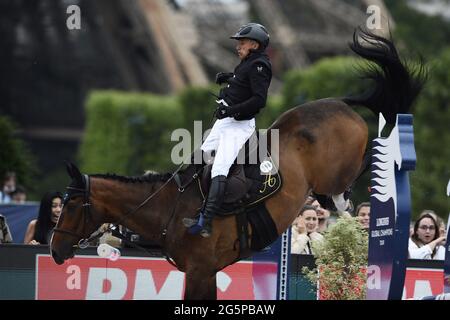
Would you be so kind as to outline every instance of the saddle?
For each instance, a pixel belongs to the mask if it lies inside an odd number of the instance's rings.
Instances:
[[[215,212],[216,216],[226,217],[232,215],[236,217],[238,236],[237,242],[239,247],[239,255],[236,261],[249,256],[251,251],[260,251],[278,238],[278,232],[275,224],[265,205],[265,201],[279,191],[282,185],[282,178],[268,151],[260,157],[259,145],[255,141],[253,135],[242,148],[241,152],[245,152],[244,164],[241,163],[239,155],[228,174],[224,200],[220,212]],[[175,179],[181,191],[192,182],[197,183],[204,201],[208,194],[211,181],[211,172],[212,164],[207,164],[200,168],[193,163],[186,170],[187,174],[176,175]],[[247,227],[251,225],[251,236]],[[255,133],[257,140],[259,136]]]
[[[260,156],[259,151],[259,145],[253,145],[249,139],[240,152],[245,152],[244,164],[238,162],[239,157],[235,161],[231,168],[227,177],[227,182],[224,199],[222,206],[222,211],[215,213],[223,216],[236,214],[260,203],[273,195],[280,189],[282,182],[280,174],[278,170],[274,170],[276,167],[268,151],[265,155]],[[211,174],[212,164],[208,164],[203,167],[198,180],[199,188],[204,199],[207,197],[211,181]]]

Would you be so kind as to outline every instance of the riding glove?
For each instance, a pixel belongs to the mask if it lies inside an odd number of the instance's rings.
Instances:
[[[219,104],[216,110],[216,118],[218,119],[222,119],[228,117],[232,117],[238,113],[238,110],[232,106],[225,106],[221,104]]]
[[[228,81],[229,78],[233,77],[233,73],[230,73],[221,72],[217,73],[215,81],[217,85],[218,83],[219,85]]]

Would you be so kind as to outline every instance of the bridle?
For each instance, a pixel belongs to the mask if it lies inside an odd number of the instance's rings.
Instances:
[[[173,178],[178,186],[179,195],[183,193],[186,187],[198,178],[198,172],[195,173],[188,182],[182,185],[178,173],[182,167],[181,164],[168,180],[136,207],[127,213],[123,215],[121,219],[115,223],[111,224],[107,229],[102,231],[99,229],[91,234],[87,239],[83,236],[87,224],[90,220],[94,220],[90,210],[91,206],[90,199],[90,179],[89,175],[83,174],[84,186],[86,187],[83,189],[70,186],[66,188],[68,191],[65,196],[63,203],[63,208],[70,199],[81,196],[83,197],[83,214],[84,218],[82,234],[59,228],[55,228],[53,232],[57,232],[69,235],[76,238],[81,238],[76,246],[83,250],[88,247],[90,242],[100,237],[106,233],[116,229],[125,219],[139,210],[145,205],[155,196],[156,196]],[[172,213],[167,224],[162,232],[163,239],[167,235],[167,225],[172,221],[175,211],[175,207],[178,201],[178,196],[177,196]],[[122,236],[121,237],[119,232],[118,236],[124,240]]]
[[[83,189],[70,186],[66,188],[67,192],[64,198],[63,203],[63,209],[67,202],[76,197],[83,196],[83,205],[82,203],[83,211],[83,226],[81,234],[71,231],[60,228],[54,228],[54,232],[58,232],[60,233],[67,234],[76,238],[81,238],[78,243],[78,247],[82,249],[86,248],[89,243],[83,236],[87,223],[88,225],[89,220],[93,220],[92,215],[90,210],[91,206],[90,199],[90,177],[85,174],[83,176],[84,180],[84,184],[85,188]]]

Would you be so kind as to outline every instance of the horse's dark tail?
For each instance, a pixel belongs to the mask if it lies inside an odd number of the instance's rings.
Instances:
[[[397,113],[407,113],[418,95],[421,91],[427,79],[427,72],[425,68],[423,60],[421,60],[416,68],[411,68],[403,64],[392,41],[373,34],[360,28],[354,31],[353,41],[350,45],[351,50],[361,57],[374,63],[377,65],[370,65],[367,69],[363,71],[363,77],[371,79],[375,82],[375,86],[370,90],[358,96],[346,97],[342,100],[349,105],[360,105],[365,106],[374,112],[377,116],[381,111],[388,124],[395,124]],[[358,36],[360,37],[365,46],[358,41]]]

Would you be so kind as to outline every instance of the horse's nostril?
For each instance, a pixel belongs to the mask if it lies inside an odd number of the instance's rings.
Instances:
[[[60,265],[64,263],[64,259],[63,259],[60,257],[59,256],[56,252],[57,251],[52,250],[51,253],[52,256],[56,264]]]

